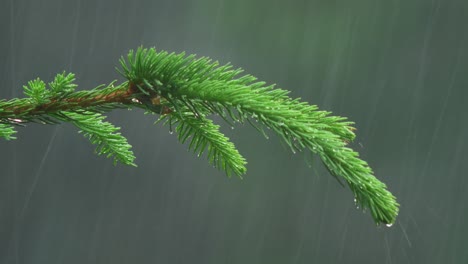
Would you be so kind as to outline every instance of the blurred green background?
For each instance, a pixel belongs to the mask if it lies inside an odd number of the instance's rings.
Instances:
[[[267,141],[250,126],[224,129],[248,161],[248,172],[244,179],[228,178],[210,166],[205,159],[195,157],[164,127],[152,125],[155,117],[143,115],[141,111],[113,111],[108,119],[118,125],[133,147],[139,168],[113,166],[112,161],[93,154],[93,148],[71,125],[53,126],[30,125],[19,129],[18,140],[0,142],[0,263],[377,263],[468,263],[467,238],[468,194],[467,166],[468,40],[468,2],[461,0],[404,0],[214,1],[50,1],[2,0],[0,4],[0,98],[5,99],[22,96],[22,85],[38,76],[49,82],[55,74],[64,70],[76,73],[80,90],[121,78],[114,70],[120,56],[140,45],[177,52],[184,51],[231,63],[264,80],[291,91],[291,95],[356,121],[358,137],[352,146],[373,168],[378,178],[385,182],[401,204],[400,216],[393,228],[376,227],[369,215],[355,209],[351,192],[337,183],[317,161],[303,153],[294,155],[274,137]]]

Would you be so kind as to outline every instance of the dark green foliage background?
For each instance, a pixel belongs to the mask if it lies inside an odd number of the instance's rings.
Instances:
[[[22,85],[37,77],[50,81],[55,74],[64,70],[76,73],[79,89],[88,89],[120,77],[114,70],[120,56],[141,45],[208,56],[244,68],[248,73],[292,91],[292,95],[355,121],[358,136],[353,146],[397,197],[401,207],[397,223],[391,228],[376,228],[370,217],[355,209],[350,191],[341,187],[318,162],[307,162],[303,155],[292,154],[273,137],[267,141],[249,126],[224,129],[248,161],[248,171],[243,180],[227,177],[187,151],[165,127],[152,125],[155,117],[143,115],[141,111],[118,110],[109,114],[109,120],[118,125],[133,147],[139,167],[113,166],[112,161],[92,154],[94,147],[71,126],[42,126],[33,124],[19,130],[16,141],[0,141],[0,263],[153,263],[464,263],[468,261],[466,249],[468,182],[466,172],[468,123],[466,119],[468,52],[468,4],[462,0],[406,1],[367,0],[349,1],[244,1],[78,1],[67,3],[60,1],[1,1],[0,6],[0,99],[22,96]]]

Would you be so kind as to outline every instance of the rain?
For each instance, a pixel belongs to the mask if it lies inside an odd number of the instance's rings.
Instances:
[[[1,0],[0,8],[0,101],[23,97],[23,85],[38,77],[47,83],[63,71],[75,73],[79,90],[91,89],[103,84],[125,81],[115,69],[121,56],[140,46],[209,57],[223,64],[229,63],[267,83],[291,91],[289,95],[355,122],[357,138],[350,145],[372,168],[377,178],[385,183],[402,207],[394,225],[376,225],[369,213],[357,208],[351,191],[336,181],[315,155],[304,152],[294,152],[269,129],[263,135],[248,123],[231,126],[218,117],[213,118],[247,160],[247,173],[241,177],[228,177],[208,163],[205,156],[198,157],[181,144],[170,126],[154,125],[157,115],[145,115],[143,110],[118,109],[107,113],[108,121],[119,127],[132,146],[138,167],[126,166],[94,154],[95,147],[70,124],[50,125],[18,122],[16,140],[0,140],[0,263],[394,263],[468,263],[466,246],[468,207],[468,123],[466,106],[468,102],[468,2],[456,0],[379,0],[239,1],[217,0],[191,1],[115,1]]]

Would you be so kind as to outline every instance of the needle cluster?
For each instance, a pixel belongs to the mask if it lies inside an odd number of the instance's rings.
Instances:
[[[297,98],[291,98],[288,91],[269,85],[248,74],[242,74],[243,70],[220,64],[208,58],[143,48],[139,48],[120,59],[121,67],[117,70],[128,80],[119,85],[100,86],[91,90],[75,91],[74,75],[61,73],[48,86],[39,79],[31,81],[23,88],[27,98],[0,101],[0,136],[8,140],[14,139],[15,127],[30,122],[53,124],[68,122],[74,124],[96,146],[96,153],[106,155],[123,164],[135,165],[131,146],[112,124],[103,121],[103,113],[119,107],[131,108],[136,107],[160,116],[157,121],[170,126],[171,131],[176,131],[180,143],[187,143],[189,149],[199,156],[205,153],[210,163],[230,175],[242,176],[246,171],[246,162],[232,143],[208,117],[219,114],[231,127],[237,123],[249,123],[266,136],[264,128],[268,128],[279,136],[294,153],[309,151],[319,156],[333,177],[350,188],[359,207],[369,211],[376,223],[393,224],[396,218],[399,206],[394,196],[386,189],[386,185],[376,178],[368,164],[360,158],[358,154],[346,145],[355,138],[353,123],[343,117],[335,116]]]

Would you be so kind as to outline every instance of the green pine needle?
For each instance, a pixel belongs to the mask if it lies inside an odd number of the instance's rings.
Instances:
[[[79,133],[82,133],[85,137],[89,139],[91,143],[97,146],[95,152],[99,155],[106,155],[108,158],[113,157],[115,165],[118,162],[136,167],[134,161],[135,157],[131,149],[131,145],[128,144],[127,139],[117,132],[120,129],[108,122],[104,122],[105,116],[98,113],[95,113],[84,111],[80,113],[74,112],[68,112],[62,111],[56,118],[63,121],[70,122],[80,129]]]
[[[74,91],[77,86],[77,85],[73,83],[75,80],[75,76],[72,72],[67,74],[64,72],[60,74],[57,74],[54,80],[55,81],[50,82],[49,85],[53,94],[56,95],[62,95],[67,94]]]
[[[134,166],[134,156],[127,141],[112,124],[105,122],[102,113],[118,108],[141,108],[147,112],[160,115],[159,121],[169,125],[176,132],[181,143],[188,143],[188,148],[199,156],[205,153],[210,163],[230,175],[242,176],[246,171],[245,160],[230,141],[208,117],[213,114],[219,115],[231,126],[235,123],[249,123],[266,136],[263,128],[268,128],[279,136],[294,152],[309,151],[319,156],[333,177],[347,184],[353,193],[356,204],[364,210],[368,210],[376,223],[392,224],[396,220],[399,205],[393,195],[386,189],[386,185],[374,177],[372,170],[366,162],[360,159],[358,154],[346,145],[355,139],[353,123],[345,118],[333,115],[297,98],[291,98],[288,91],[267,84],[250,75],[242,75],[243,70],[233,68],[230,64],[222,65],[208,58],[158,51],[141,47],[120,59],[121,69],[117,70],[128,80],[118,86],[113,83],[88,90],[75,91],[74,77],[72,73],[61,73],[46,87],[45,83],[38,79],[31,81],[23,89],[28,98],[0,101],[0,138],[13,139],[13,126],[33,122],[52,124],[67,122],[73,123],[93,144],[97,145],[96,152],[113,158],[117,162]]]
[[[16,132],[12,126],[7,124],[1,124],[0,122],[0,137],[4,138],[7,140],[17,139],[12,135],[16,133]]]
[[[30,81],[29,81],[27,86],[23,86],[25,95],[30,97],[36,104],[41,104],[47,102],[50,96],[50,94],[48,90],[46,90],[46,85],[43,81],[38,78],[37,79]]]
[[[175,128],[175,130],[178,134],[178,138],[181,143],[185,143],[190,139],[189,147],[197,156],[201,156],[207,149],[208,151],[207,156],[210,164],[225,171],[229,177],[232,173],[239,176],[243,175],[246,171],[245,165],[246,163],[245,159],[239,153],[232,142],[219,131],[219,126],[212,123],[212,121],[202,116],[197,116],[193,113],[185,109],[183,111],[175,112],[170,115],[163,115],[157,122],[164,121],[164,124],[169,124],[171,128]]]

